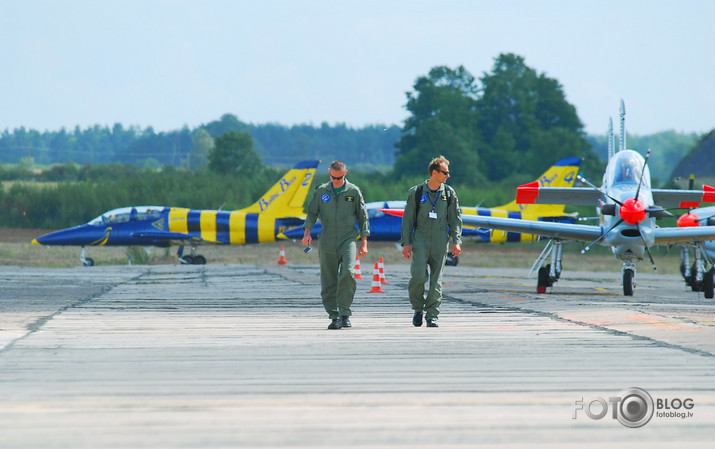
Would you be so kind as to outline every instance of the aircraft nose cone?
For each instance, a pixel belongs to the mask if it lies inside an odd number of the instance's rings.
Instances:
[[[103,233],[103,229],[98,229],[85,225],[75,227],[61,230],[49,233],[42,236],[38,237],[31,242],[35,244],[51,246],[58,245],[90,245],[102,237]]]
[[[634,225],[643,221],[646,217],[646,209],[644,203],[640,200],[630,198],[625,200],[619,211],[621,217],[628,225]]]

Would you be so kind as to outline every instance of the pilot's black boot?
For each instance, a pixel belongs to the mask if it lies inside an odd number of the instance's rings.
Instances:
[[[333,318],[331,323],[328,327],[328,329],[340,329],[341,327],[341,320],[337,318]]]
[[[415,311],[413,316],[412,323],[415,327],[421,327],[423,323],[423,316],[422,312]]]

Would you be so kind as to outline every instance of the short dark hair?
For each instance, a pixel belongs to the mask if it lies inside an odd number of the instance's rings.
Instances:
[[[430,176],[434,170],[440,170],[440,165],[443,163],[449,166],[449,162],[444,156],[440,155],[439,157],[433,159],[430,163],[428,167],[428,172]]]
[[[334,170],[335,171],[345,171],[346,169],[346,165],[342,161],[336,160],[337,161],[333,161],[330,165],[330,169]]]

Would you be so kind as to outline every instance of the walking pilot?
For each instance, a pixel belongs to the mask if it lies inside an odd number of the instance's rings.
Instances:
[[[424,312],[428,327],[438,327],[438,319],[442,297],[442,275],[448,250],[451,244],[453,257],[457,257],[461,251],[461,236],[462,222],[458,199],[454,190],[445,183],[450,176],[448,168],[449,162],[446,158],[440,156],[431,161],[428,167],[430,178],[423,183],[410,188],[402,222],[401,235],[402,253],[405,258],[411,258],[411,278],[408,285],[408,295],[414,311],[412,324],[417,327],[422,326]],[[429,289],[425,297],[425,283],[429,280]]]
[[[302,242],[305,247],[310,246],[312,241],[310,233],[318,217],[322,225],[318,245],[319,254],[322,303],[331,320],[328,329],[350,328],[351,307],[356,289],[354,262],[357,254],[364,256],[368,253],[367,238],[370,234],[367,212],[361,191],[357,186],[347,181],[345,177],[347,172],[345,164],[340,161],[333,161],[329,169],[331,181],[316,187],[307,209],[307,216],[303,226],[304,234]],[[360,236],[360,246],[358,250],[356,242]]]

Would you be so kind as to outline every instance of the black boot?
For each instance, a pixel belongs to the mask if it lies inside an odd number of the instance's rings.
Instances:
[[[340,327],[345,328],[349,328],[351,327],[351,323],[348,316],[341,316],[339,321],[340,325]]]
[[[341,327],[341,320],[337,318],[333,318],[331,323],[328,327],[328,329],[340,329]]]
[[[428,319],[427,322],[427,327],[439,327],[439,326],[436,319]]]
[[[413,316],[412,323],[415,327],[421,327],[423,323],[423,316],[422,312],[415,311]]]

